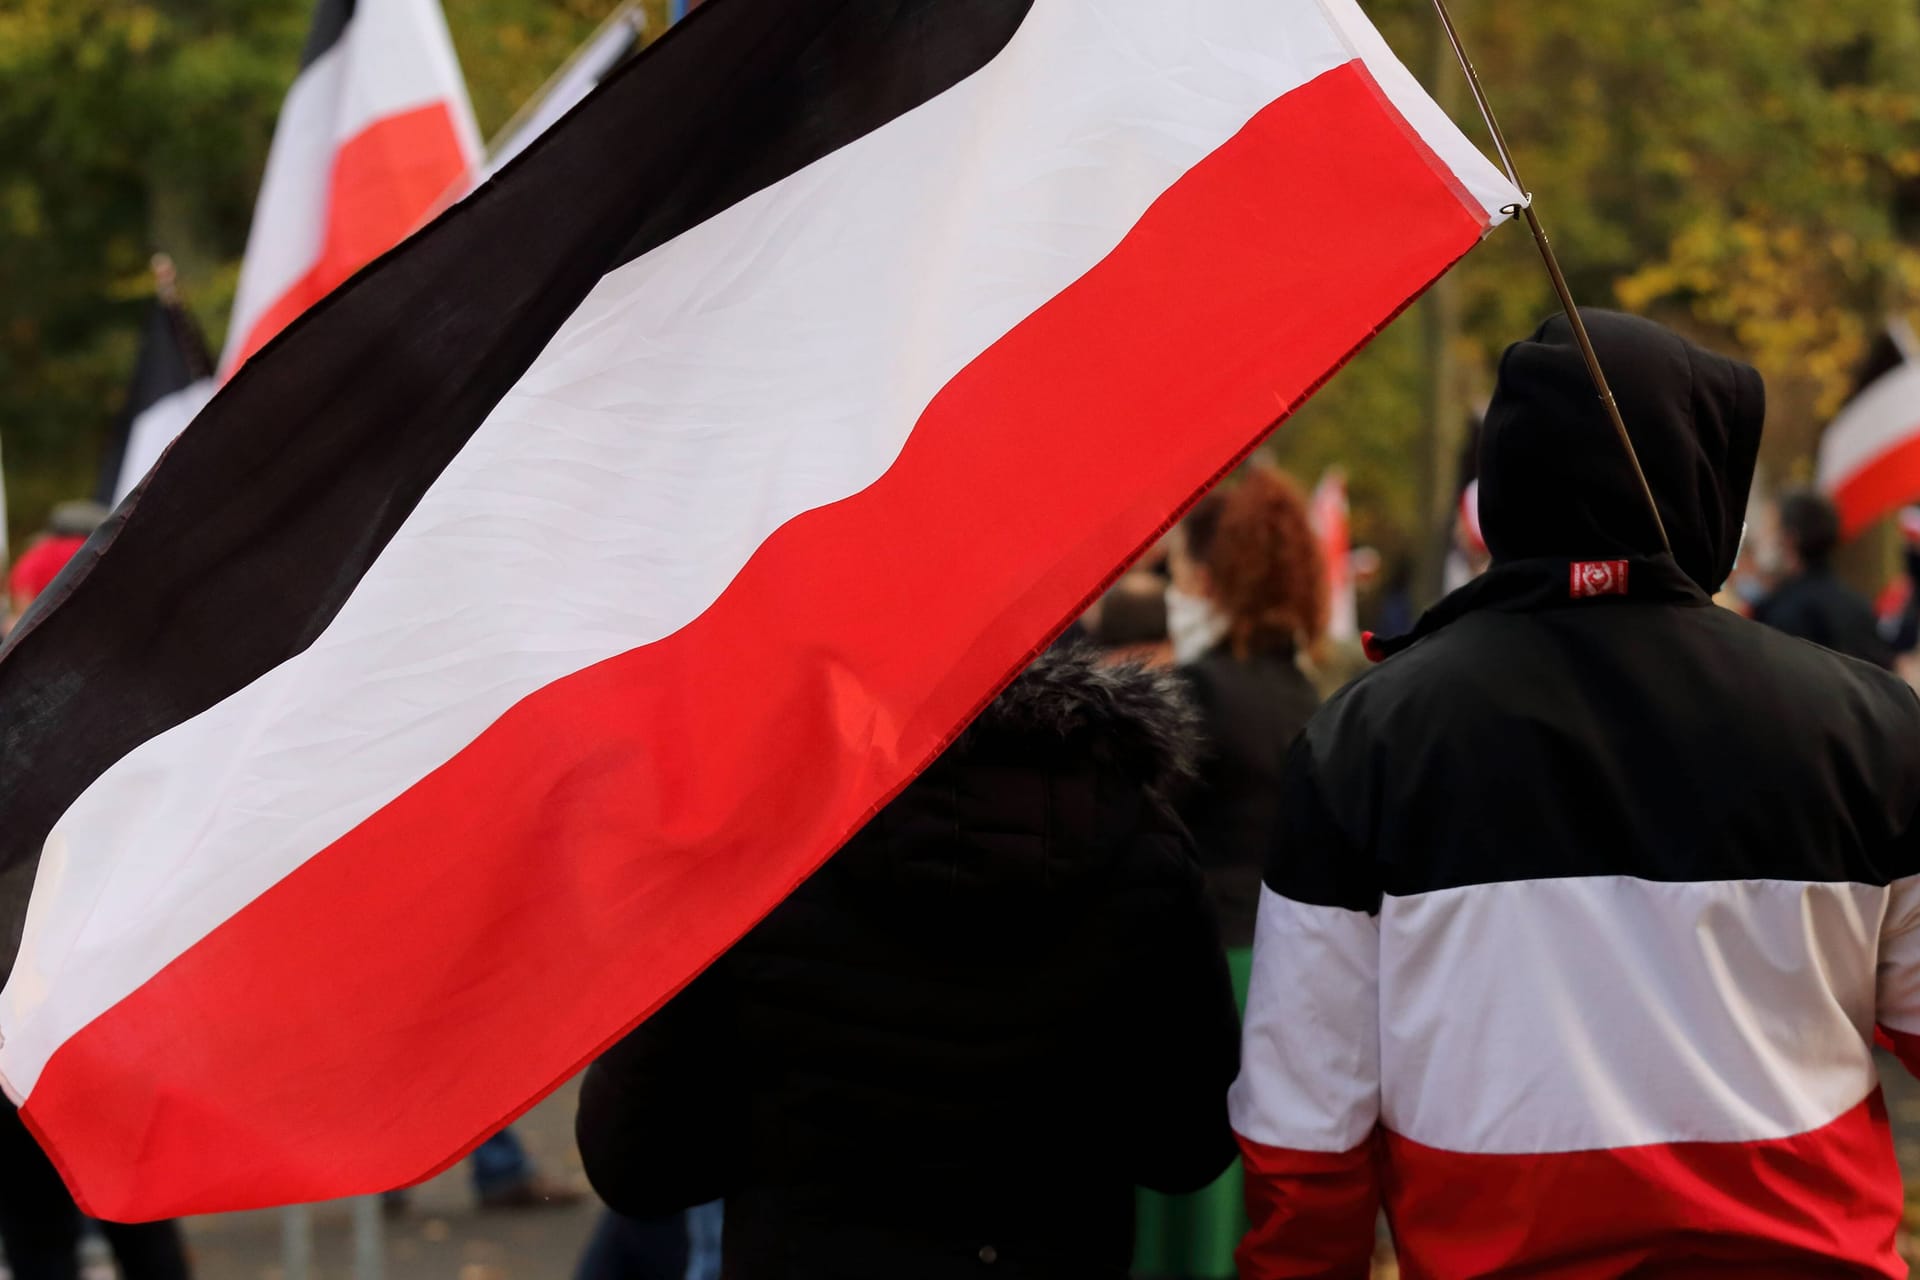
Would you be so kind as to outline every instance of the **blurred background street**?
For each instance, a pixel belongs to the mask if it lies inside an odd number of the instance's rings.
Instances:
[[[481,1211],[464,1163],[413,1191],[406,1211],[385,1217],[386,1275],[390,1280],[568,1280],[599,1210],[591,1198],[568,1207]],[[192,1219],[186,1225],[198,1275],[205,1280],[284,1280],[281,1213],[272,1211]],[[573,1186],[585,1187],[572,1129],[576,1084],[569,1083],[513,1127],[545,1176]],[[314,1257],[309,1280],[351,1280],[354,1274],[351,1210],[349,1203],[334,1203],[313,1208]]]

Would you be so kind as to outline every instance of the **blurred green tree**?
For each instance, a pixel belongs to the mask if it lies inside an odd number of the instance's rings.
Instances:
[[[1698,0],[1679,6],[1663,0],[1531,0],[1523,5],[1454,0],[1452,6],[1579,300],[1652,315],[1759,367],[1771,388],[1766,464],[1774,477],[1805,476],[1820,428],[1844,399],[1867,342],[1885,315],[1920,307],[1920,7],[1872,0]],[[1416,461],[1430,426],[1419,316],[1412,312],[1388,330],[1275,438],[1275,452],[1307,476],[1334,459],[1349,467],[1358,534],[1390,552],[1415,553],[1425,537]],[[1491,388],[1493,361],[1556,305],[1529,238],[1518,225],[1501,228],[1452,275],[1461,321],[1449,340],[1463,373],[1445,413],[1458,416]],[[1435,56],[1436,25],[1429,0],[1369,0],[1367,7],[1409,67],[1458,82],[1458,66]],[[1490,151],[1484,128],[1470,106],[1454,115]]]
[[[1761,366],[1774,395],[1767,457],[1772,475],[1803,472],[1820,426],[1845,395],[1852,367],[1882,315],[1920,303],[1920,7],[1877,0],[1692,0],[1454,2],[1458,17],[1581,300],[1651,313]],[[312,0],[9,0],[0,13],[0,423],[16,537],[37,522],[54,500],[89,489],[105,426],[131,361],[150,251],[165,247],[180,261],[184,293],[216,341],[222,336],[267,143],[303,38]],[[1393,556],[1417,556],[1432,534],[1428,503],[1452,456],[1424,454],[1436,413],[1452,428],[1488,389],[1498,351],[1552,309],[1552,295],[1523,229],[1503,226],[1450,279],[1452,321],[1427,334],[1419,309],[1392,325],[1277,436],[1272,449],[1307,480],[1336,460],[1350,472],[1358,536]],[[496,130],[618,2],[614,0],[444,0],[483,131]],[[1438,40],[1429,0],[1362,0],[1404,60],[1438,86],[1468,133],[1485,140]],[[1436,401],[1429,373],[1429,338],[1437,335],[1458,372]],[[647,0],[655,31],[664,27],[665,0]]]

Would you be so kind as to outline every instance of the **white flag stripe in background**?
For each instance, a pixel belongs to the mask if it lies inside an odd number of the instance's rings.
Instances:
[[[1849,536],[1903,505],[1920,499],[1920,364],[1909,359],[1876,379],[1861,391],[1828,426],[1820,445],[1817,474],[1819,486],[1833,496]]]
[[[1336,467],[1324,474],[1313,492],[1311,509],[1316,532],[1320,540],[1328,575],[1329,597],[1327,636],[1338,643],[1358,640],[1357,595],[1352,559],[1349,501],[1345,473]]]

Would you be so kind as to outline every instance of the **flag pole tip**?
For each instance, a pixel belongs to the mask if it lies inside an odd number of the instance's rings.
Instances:
[[[157,252],[151,256],[150,265],[155,282],[157,292],[163,301],[170,302],[174,301],[177,276],[175,264],[171,257],[164,252]]]

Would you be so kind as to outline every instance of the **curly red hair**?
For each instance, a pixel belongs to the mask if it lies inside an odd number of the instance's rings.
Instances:
[[[1327,630],[1330,600],[1328,574],[1321,547],[1311,525],[1308,500],[1297,483],[1286,472],[1266,463],[1249,466],[1238,484],[1203,501],[1187,519],[1188,552],[1209,570],[1215,604],[1230,620],[1229,640],[1239,657],[1291,648],[1312,649]]]

